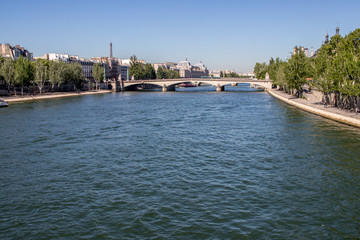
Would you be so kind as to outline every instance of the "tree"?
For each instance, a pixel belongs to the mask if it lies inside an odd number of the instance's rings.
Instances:
[[[265,62],[261,63],[259,63],[257,62],[254,67],[255,78],[256,77],[258,79],[265,79],[266,71],[267,73],[267,66]]]
[[[160,79],[175,79],[180,78],[180,75],[178,71],[174,70],[162,69],[164,68],[159,67],[157,73],[157,78]]]
[[[100,85],[101,80],[104,79],[104,67],[103,67],[99,64],[94,64],[92,69],[92,73],[95,81],[96,83],[96,90],[98,90],[98,85]]]
[[[165,71],[164,71],[162,67],[159,67],[157,71],[157,79],[165,79],[166,77]]]
[[[20,85],[21,85],[21,95],[23,95],[23,91],[24,85],[27,86],[29,86],[34,77],[34,70],[33,66],[28,58],[19,57],[15,62],[15,84]]]
[[[9,58],[5,58],[5,59],[1,66],[0,71],[1,75],[3,76],[6,83],[8,87],[8,95],[10,95],[10,88],[12,85],[12,81],[14,81],[15,73],[15,68],[13,60],[12,60]]]
[[[177,79],[180,78],[180,75],[178,71],[174,70],[168,70],[169,76],[169,78],[173,79]]]
[[[130,68],[129,72],[131,76],[132,76],[136,79],[144,79],[144,70],[141,63],[137,61],[137,59],[136,55],[134,55],[130,57]]]
[[[323,96],[327,98],[328,103],[340,108],[351,109],[360,108],[360,29],[357,29],[344,37],[338,35],[334,35],[327,44],[323,44],[317,51],[313,58],[307,58],[302,50],[297,47],[295,49],[295,54],[286,62],[276,59],[271,58],[268,67],[268,71],[273,83],[288,90],[297,89],[300,96],[302,92],[302,88],[308,78],[311,79],[310,86],[314,87],[318,90],[323,92]],[[263,65],[257,62],[253,70],[257,75],[261,75]]]
[[[273,84],[277,85],[278,86],[282,89],[287,89],[286,78],[285,72],[286,64],[288,63],[284,62],[280,62],[277,67],[276,71],[275,76],[273,79]]]
[[[3,58],[0,54],[0,70],[1,68],[1,67],[3,64],[5,60],[4,57]],[[4,78],[1,73],[0,71],[0,81],[4,79]]]
[[[146,64],[145,67],[144,71],[145,77],[145,79],[156,79],[156,73],[154,67],[150,64]]]
[[[70,75],[70,79],[69,80],[73,83],[75,88],[74,90],[79,89],[81,89],[83,85],[84,75],[84,73],[80,63],[72,63],[68,64],[68,66]]]
[[[54,87],[56,84],[58,88],[62,83],[66,82],[65,81],[65,73],[66,63],[59,61],[60,62],[55,61],[51,61],[49,65],[49,80],[52,85],[52,89],[54,89]]]
[[[138,58],[134,55],[130,57],[130,68],[129,72],[131,76],[132,76],[136,79],[156,79],[156,74],[155,70],[151,64],[143,64],[136,59]]]
[[[41,95],[42,93],[42,89],[45,83],[47,78],[47,74],[48,72],[47,67],[45,61],[41,59],[37,59],[35,63],[35,78],[34,80],[38,87],[39,87],[40,93]]]
[[[285,70],[285,74],[287,81],[288,86],[292,89],[296,89],[297,91],[298,97],[302,96],[302,88],[303,86],[306,82],[306,78],[311,78],[313,74],[313,70],[310,63],[309,59],[306,56],[303,51],[296,47],[296,53],[292,55],[287,64]]]

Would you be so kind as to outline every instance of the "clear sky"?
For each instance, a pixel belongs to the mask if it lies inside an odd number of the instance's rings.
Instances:
[[[360,0],[305,0],[301,1],[283,0],[191,0],[168,1],[160,0],[111,0],[61,0],[57,1],[47,0],[2,0],[0,6],[0,43],[18,44],[33,52],[35,56],[41,56],[46,53],[65,53],[89,58],[93,56],[109,56],[109,42],[113,41],[113,57],[128,58],[134,54],[140,59],[153,63],[167,61],[176,62],[187,59],[193,64],[201,61],[211,70],[227,69],[242,72],[251,72],[256,62],[267,62],[272,57],[288,58],[295,44],[316,49],[321,46],[327,32],[331,36],[335,34],[335,28],[339,25],[341,34],[345,35],[360,27]]]

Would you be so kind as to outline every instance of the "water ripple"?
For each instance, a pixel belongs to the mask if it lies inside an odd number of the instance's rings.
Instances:
[[[58,99],[13,105],[5,115],[1,113],[0,124],[3,128],[0,140],[0,239],[70,239],[75,238],[94,239],[268,239],[301,238],[318,239],[359,237],[360,207],[358,199],[360,195],[359,131],[355,129],[300,111],[277,101],[265,93],[227,92],[223,93],[199,92],[200,93],[124,93],[68,99]]]

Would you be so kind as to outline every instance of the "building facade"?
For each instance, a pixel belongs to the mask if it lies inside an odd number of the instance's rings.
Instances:
[[[178,69],[179,73],[181,78],[196,78],[207,77],[209,76],[209,72],[207,68],[204,66],[202,62],[199,63],[194,65],[194,66],[186,59],[185,61],[181,61],[176,65],[176,69]]]
[[[33,57],[33,53],[29,52],[28,50],[23,47],[21,47],[18,45],[11,45],[7,43],[3,44],[0,44],[0,54],[4,57],[8,57],[14,60],[15,60],[21,57],[28,58],[30,61],[34,61]]]
[[[113,79],[120,80],[128,80],[128,72],[129,68],[126,64],[122,64],[122,60],[117,58],[101,57],[94,57],[90,59],[96,63],[101,63],[105,68],[106,75],[106,79],[111,80],[115,80]]]

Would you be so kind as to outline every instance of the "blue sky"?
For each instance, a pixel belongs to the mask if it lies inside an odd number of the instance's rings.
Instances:
[[[269,0],[238,1],[230,0],[214,1],[210,0],[148,1],[144,0],[110,1],[106,0],[100,1],[84,0],[39,1],[1,0],[1,14],[0,43],[18,44],[33,52],[35,56],[41,56],[46,53],[65,53],[87,57],[109,55],[109,41],[113,42],[113,56],[121,58],[128,58],[135,53],[138,58],[153,63],[167,61],[178,62],[186,58],[193,64],[202,61],[210,70],[225,69],[243,72],[251,72],[256,62],[267,62],[272,57],[288,58],[292,49],[296,45],[319,48],[324,40],[325,34],[334,35],[336,26],[340,26],[340,32],[343,36],[360,27],[360,0],[354,0],[305,0],[301,1]]]

